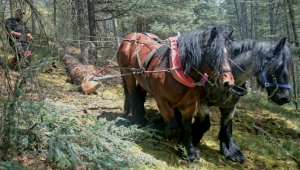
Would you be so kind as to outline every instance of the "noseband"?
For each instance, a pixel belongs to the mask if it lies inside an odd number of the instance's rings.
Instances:
[[[264,64],[261,68],[262,76],[264,80],[264,86],[265,88],[270,87],[275,87],[275,88],[272,92],[270,96],[267,97],[269,98],[273,97],[273,96],[276,92],[279,89],[277,88],[291,89],[291,85],[287,84],[279,84],[278,85],[277,80],[273,73],[272,75],[273,79],[272,78],[273,82],[274,83],[269,83],[267,79],[266,74],[263,68],[264,66]],[[264,49],[263,52],[261,54],[261,62],[263,63],[265,56],[265,51]],[[263,48],[265,49],[267,47]]]

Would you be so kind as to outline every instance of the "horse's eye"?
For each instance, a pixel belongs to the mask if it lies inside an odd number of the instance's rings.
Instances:
[[[274,74],[277,75],[278,75],[278,76],[283,74],[284,68],[282,64],[280,65],[278,65],[274,70]]]

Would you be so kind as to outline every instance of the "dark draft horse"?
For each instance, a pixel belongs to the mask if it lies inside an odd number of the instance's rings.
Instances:
[[[188,87],[180,83],[174,79],[171,73],[167,72],[169,64],[169,56],[170,48],[168,43],[162,45],[168,48],[164,53],[159,50],[154,54],[147,67],[143,68],[146,59],[149,54],[158,47],[161,42],[157,36],[153,34],[146,35],[142,33],[129,33],[123,40],[117,52],[117,60],[118,64],[121,68],[121,73],[129,75],[123,77],[125,97],[124,109],[127,116],[131,109],[133,117],[133,123],[143,126],[147,124],[144,105],[145,99],[147,92],[153,95],[157,103],[157,105],[167,125],[167,129],[171,131],[178,127],[182,129],[181,137],[179,140],[179,144],[184,146],[187,152],[189,160],[199,159],[199,151],[194,149],[191,141],[192,119],[194,113],[197,107],[197,103],[199,99],[202,86]],[[229,26],[219,25],[210,30],[196,30],[187,32],[179,36],[177,43],[179,57],[185,74],[189,75],[194,80],[201,80],[202,74],[207,73],[210,81],[216,80],[219,87],[228,90],[234,83],[228,58],[230,54],[227,47],[230,45],[233,28]],[[144,78],[142,74],[132,74],[134,70],[143,70]],[[177,149],[182,156],[183,150]]]
[[[231,48],[231,58],[236,65],[232,65],[232,70],[235,80],[235,84],[230,91],[240,95],[246,94],[245,86],[245,82],[252,77],[256,76],[258,84],[263,88],[266,88],[268,94],[268,98],[279,105],[282,105],[290,102],[291,97],[289,75],[289,69],[291,60],[289,47],[285,45],[286,38],[282,38],[278,44],[273,44],[269,42],[259,42],[251,40],[245,40],[234,44]],[[201,94],[197,111],[198,113],[195,119],[192,130],[192,141],[194,145],[197,145],[204,134],[210,127],[209,108],[211,106],[218,106],[221,112],[221,128],[219,133],[220,147],[221,154],[233,161],[243,163],[245,158],[240,148],[236,144],[232,136],[232,121],[236,106],[240,98],[238,95],[234,95],[228,91],[221,90],[217,88],[209,86],[204,86]],[[236,87],[241,85],[243,88]]]

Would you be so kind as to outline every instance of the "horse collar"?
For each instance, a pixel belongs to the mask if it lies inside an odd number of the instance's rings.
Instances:
[[[192,78],[188,75],[185,75],[182,66],[179,56],[177,46],[177,41],[178,37],[171,37],[169,38],[170,46],[170,53],[169,58],[170,68],[178,68],[180,69],[175,69],[171,71],[171,73],[174,78],[175,79],[182,84],[189,87],[195,87],[196,85],[203,86],[206,81],[208,77],[208,76],[205,72],[204,75],[200,80],[200,82],[197,82]]]

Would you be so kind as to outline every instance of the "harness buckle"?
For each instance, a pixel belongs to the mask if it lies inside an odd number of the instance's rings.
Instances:
[[[168,72],[172,72],[172,71],[182,68],[179,66],[175,66],[177,67],[167,68],[166,71]]]
[[[204,85],[200,82],[194,82],[191,84],[197,85],[195,86],[200,86]]]
[[[266,86],[264,87],[269,87],[271,85],[268,83],[263,84]]]

